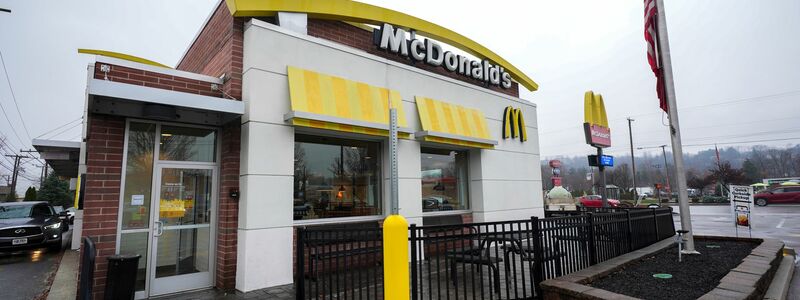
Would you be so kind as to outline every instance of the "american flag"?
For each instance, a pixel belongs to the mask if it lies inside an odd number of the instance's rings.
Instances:
[[[665,95],[663,85],[663,77],[660,68],[658,59],[657,38],[657,15],[656,0],[644,0],[644,11],[645,27],[644,34],[647,45],[647,54],[648,62],[657,79],[657,84],[656,88],[658,97],[660,101],[660,107],[666,112],[668,112],[668,106]]]

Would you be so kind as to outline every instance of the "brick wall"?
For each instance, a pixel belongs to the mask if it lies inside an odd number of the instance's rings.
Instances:
[[[225,3],[221,1],[209,20],[178,65],[176,69],[218,77],[225,75],[225,80],[222,89],[226,98],[241,99],[242,91],[243,47],[243,35],[244,19],[232,17]],[[217,235],[216,277],[215,282],[216,287],[223,289],[234,289],[235,285],[238,217],[238,200],[229,196],[231,189],[239,189],[240,135],[240,120],[235,120],[224,126],[221,133],[222,157],[220,169],[221,173]]]
[[[414,67],[461,81],[502,93],[515,97],[519,97],[519,90],[518,83],[512,81],[512,86],[507,89],[497,86],[488,85],[482,81],[453,72],[448,71],[442,67],[435,67],[424,63],[418,62],[412,65],[412,61],[399,55],[382,50],[375,46],[372,42],[372,32],[363,29],[340,21],[336,21],[316,19],[308,19],[307,31],[308,35],[325,39],[342,44],[394,61],[410,65]]]
[[[88,124],[87,149],[87,168],[84,205],[83,236],[88,236],[94,241],[97,251],[93,292],[95,299],[102,299],[106,278],[107,265],[106,258],[114,254],[116,245],[117,222],[120,191],[125,122],[124,118],[94,114],[89,116]]]
[[[221,154],[220,170],[221,174],[218,216],[216,271],[216,286],[223,289],[235,289],[237,248],[238,208],[238,199],[230,198],[230,191],[234,189],[239,190],[240,143],[241,127],[238,120],[223,127],[221,134],[221,143],[222,147]]]
[[[241,99],[242,89],[243,43],[244,18],[233,18],[223,0],[220,4],[178,65],[176,69],[218,77],[226,75],[223,90],[225,94],[236,99]]]
[[[202,95],[216,97],[222,97],[222,93],[218,90],[212,90],[211,85],[213,83],[203,81],[143,70],[105,63],[96,63],[94,70],[94,79],[106,79],[111,81],[142,86],[182,92]],[[101,71],[101,65],[109,65],[111,70],[107,73]]]

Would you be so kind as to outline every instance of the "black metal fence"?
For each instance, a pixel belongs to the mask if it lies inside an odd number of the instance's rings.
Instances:
[[[647,246],[674,235],[675,231],[670,207],[654,209],[619,209],[549,218],[451,225],[417,226],[412,224],[409,229],[411,298],[417,300],[448,299],[530,299],[540,297],[539,283],[544,280],[568,274],[606,260]],[[382,236],[380,228],[364,229],[312,228],[298,230],[296,281],[297,299],[383,299]]]
[[[375,223],[375,227],[360,227],[297,228],[297,235],[295,273],[295,291],[297,299],[383,299],[383,267],[382,230]]]

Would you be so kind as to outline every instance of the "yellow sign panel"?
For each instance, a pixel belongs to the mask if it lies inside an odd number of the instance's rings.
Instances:
[[[602,95],[596,94],[592,91],[586,91],[584,98],[584,115],[585,123],[592,125],[600,126],[608,128],[608,123],[607,116]]]

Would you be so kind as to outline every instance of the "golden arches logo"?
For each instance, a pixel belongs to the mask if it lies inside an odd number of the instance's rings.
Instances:
[[[610,130],[608,127],[608,123],[607,116],[602,95],[596,94],[592,91],[587,91],[584,96],[584,128],[586,143],[596,147],[608,147],[611,145],[610,136]]]
[[[600,126],[608,128],[607,116],[602,95],[596,94],[592,91],[587,91],[584,96],[584,115],[585,123],[592,125]]]
[[[504,111],[503,122],[503,131],[502,135],[503,139],[511,138],[515,138],[519,137],[521,142],[527,141],[527,134],[523,115],[521,109],[516,109],[511,106],[507,106]]]

